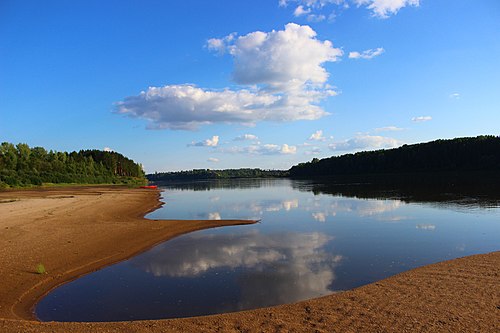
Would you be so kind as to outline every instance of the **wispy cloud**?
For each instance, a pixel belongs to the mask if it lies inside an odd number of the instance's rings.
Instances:
[[[321,148],[317,147],[312,147],[311,149],[304,151],[304,154],[307,155],[317,155],[321,153]]]
[[[377,128],[376,127],[375,132],[379,132],[394,131],[403,131],[404,129],[405,128],[401,128],[394,126],[388,126],[386,127]]]
[[[321,14],[309,14],[307,17],[307,21],[310,22],[321,22],[325,20],[326,18],[326,16]]]
[[[206,160],[209,162],[215,163],[219,162],[219,159],[211,157]]]
[[[299,6],[298,5],[294,11],[293,15],[296,17],[302,16],[310,13],[311,12],[311,8],[305,9],[304,6],[300,5]]]
[[[225,148],[220,148],[216,151],[221,153],[238,154],[263,155],[282,155],[295,154],[297,151],[297,147],[292,145],[284,144],[280,145],[276,144],[253,144],[245,147],[236,146]]]
[[[233,139],[233,141],[253,141],[258,140],[258,137],[256,135],[250,134],[243,134]]]
[[[418,117],[413,117],[411,120],[414,122],[424,122],[432,120],[432,117],[430,116],[416,116]]]
[[[372,16],[384,19],[389,17],[398,13],[399,10],[407,6],[419,7],[419,0],[354,0],[354,3],[358,6],[364,6],[372,12]]]
[[[296,17],[311,13],[320,12],[334,8],[338,10],[344,10],[350,7],[350,3],[358,7],[364,7],[371,11],[371,15],[378,18],[385,19],[398,13],[400,9],[408,6],[419,7],[419,0],[279,0],[278,2],[280,7],[285,7],[289,4],[298,4],[294,11],[294,15]]]
[[[460,94],[455,92],[455,93],[450,94],[449,97],[449,98],[456,99],[460,99],[461,95],[460,97]]]
[[[188,145],[188,146],[205,147],[216,147],[218,144],[219,140],[219,136],[214,136],[210,139],[207,139],[200,142],[193,142],[189,144]]]
[[[329,145],[329,149],[336,151],[345,151],[368,150],[372,149],[393,148],[399,146],[403,143],[398,140],[393,138],[380,136],[360,135],[353,138],[343,141],[333,143]]]
[[[375,49],[370,49],[360,52],[355,51],[351,52],[349,52],[348,57],[351,59],[371,59],[375,57],[380,55],[385,52],[384,48],[380,47]]]

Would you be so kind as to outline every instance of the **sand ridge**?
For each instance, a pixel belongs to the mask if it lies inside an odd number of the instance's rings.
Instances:
[[[500,252],[462,258],[412,270],[360,288],[311,300],[268,308],[195,318],[109,323],[42,323],[35,320],[31,309],[37,300],[58,285],[143,251],[160,242],[184,233],[205,228],[250,223],[254,221],[230,220],[215,221],[149,220],[142,216],[161,205],[158,191],[117,187],[70,187],[0,192],[0,268],[0,332],[315,332],[500,332]],[[35,274],[37,263],[43,263],[49,274]]]

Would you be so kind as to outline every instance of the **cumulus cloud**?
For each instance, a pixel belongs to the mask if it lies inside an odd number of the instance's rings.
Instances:
[[[112,148],[108,147],[104,147],[103,151],[108,152],[114,152],[114,150]]]
[[[233,139],[233,141],[253,141],[258,140],[258,137],[256,135],[250,134],[243,134]]]
[[[371,11],[372,16],[383,19],[387,18],[398,13],[399,10],[408,6],[419,7],[419,0],[279,0],[279,6],[284,7],[291,3],[298,4],[298,5],[294,11],[294,16],[298,17],[310,12],[321,12],[325,10],[330,10],[332,7],[340,10],[349,8],[351,3],[359,7],[364,7]],[[300,14],[296,16],[296,12]]]
[[[348,57],[351,59],[371,59],[375,57],[380,55],[385,52],[384,48],[380,47],[375,49],[370,49],[360,52],[354,51],[349,53]]]
[[[219,140],[219,136],[214,136],[210,139],[207,139],[203,141],[199,142],[193,142],[189,144],[188,145],[188,146],[205,147],[216,147],[218,144]]]
[[[400,128],[395,126],[389,126],[385,127],[377,128],[376,127],[375,132],[394,131],[400,131],[404,130],[404,128]]]
[[[366,150],[388,148],[393,148],[401,145],[400,141],[393,138],[380,136],[360,135],[353,138],[343,141],[330,144],[329,147],[331,150],[340,151],[345,151]]]
[[[335,62],[343,54],[342,50],[334,47],[329,40],[321,41],[316,38],[316,32],[310,27],[306,25],[302,26],[294,23],[288,23],[283,30],[264,32],[258,31],[236,38],[225,46],[234,59],[234,67],[233,77],[235,82],[241,84],[262,84],[273,90],[286,91],[301,89],[306,84],[324,84],[328,78],[328,73],[322,65],[327,62]]]
[[[322,92],[304,91],[294,95],[272,94],[260,91],[239,90],[235,91],[227,89],[222,91],[208,90],[191,85],[169,85],[161,87],[151,87],[137,95],[128,97],[123,101],[116,103],[116,113],[135,118],[141,118],[149,120],[148,129],[174,129],[193,130],[203,125],[218,123],[235,123],[247,125],[253,125],[261,121],[274,121],[278,122],[300,120],[316,120],[328,114],[314,103],[326,96]]]
[[[321,130],[316,130],[309,138],[309,140],[318,141],[324,141],[326,140],[324,136],[323,135],[323,131]]]
[[[286,144],[283,144],[281,148],[281,153],[284,154],[295,154],[297,150],[296,146],[290,146]]]
[[[219,159],[211,157],[207,159],[208,162],[212,162],[215,163],[219,162]]]
[[[265,32],[258,31],[237,37],[233,34],[220,39],[212,38],[207,43],[207,48],[219,52],[228,52],[234,59],[233,81],[241,85],[247,85],[248,89],[227,89],[220,90],[200,88],[192,84],[151,87],[135,96],[130,96],[115,104],[115,113],[148,120],[150,129],[177,129],[192,130],[204,125],[216,123],[232,123],[252,125],[262,121],[275,121],[316,120],[328,114],[318,104],[321,100],[337,94],[326,82],[330,76],[322,64],[335,61],[342,55],[342,50],[334,47],[330,41],[322,41],[316,38],[316,32],[310,27],[291,23],[286,25],[284,30]]]
[[[416,117],[413,117],[411,120],[414,122],[424,122],[432,120],[432,117],[430,116],[420,116]]]

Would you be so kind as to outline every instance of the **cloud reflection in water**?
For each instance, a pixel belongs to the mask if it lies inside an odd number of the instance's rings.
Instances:
[[[334,268],[342,260],[342,256],[327,253],[323,247],[334,238],[318,232],[306,233],[260,234],[257,230],[248,233],[235,235],[229,234],[199,234],[187,235],[157,247],[141,256],[130,260],[133,265],[156,276],[195,278],[218,271],[239,271],[246,270],[246,274],[238,274],[236,278],[240,289],[240,297],[236,309],[245,309],[291,302],[316,297],[330,293],[335,276]]]

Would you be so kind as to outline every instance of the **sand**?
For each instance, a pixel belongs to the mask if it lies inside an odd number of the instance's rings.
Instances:
[[[415,269],[360,288],[311,300],[268,308],[195,318],[126,322],[90,323],[37,322],[31,310],[40,298],[56,286],[93,271],[128,258],[158,243],[184,233],[207,228],[254,222],[238,220],[193,221],[173,220],[149,220],[142,217],[160,205],[158,191],[115,187],[74,187],[0,192],[0,332],[235,332],[500,332],[500,252],[465,257]],[[36,266],[42,262],[49,274],[36,274]]]

